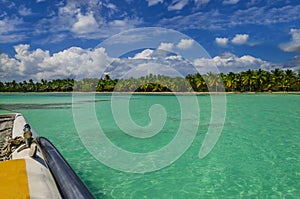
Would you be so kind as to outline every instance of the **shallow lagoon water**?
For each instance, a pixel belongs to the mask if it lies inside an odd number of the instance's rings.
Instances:
[[[179,159],[169,166],[158,171],[141,174],[129,173],[118,171],[106,166],[93,157],[85,148],[80,139],[74,124],[72,109],[72,94],[0,94],[0,107],[23,113],[28,121],[40,136],[47,137],[60,151],[83,181],[97,198],[253,198],[297,198],[300,194],[300,95],[288,94],[239,94],[227,95],[227,111],[225,124],[221,135],[216,145],[209,155],[203,159],[198,158],[199,150],[209,125],[210,113],[210,95],[197,96],[201,115],[197,134],[191,146]],[[94,101],[82,101],[82,107],[89,103],[94,103],[97,117],[107,137],[116,145],[130,151],[143,153],[159,149],[171,141],[175,135],[181,121],[179,104],[174,95],[133,95],[130,102],[130,112],[133,120],[140,125],[146,125],[150,121],[148,113],[150,107],[154,104],[160,104],[165,107],[168,116],[164,127],[160,133],[149,139],[140,139],[131,137],[123,133],[115,122],[111,110],[110,95],[96,94]],[[86,124],[92,126],[96,124]]]

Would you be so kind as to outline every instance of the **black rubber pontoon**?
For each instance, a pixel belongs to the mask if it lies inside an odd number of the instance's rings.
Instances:
[[[57,184],[57,186],[61,194],[64,199],[94,199],[93,195],[90,192],[84,184],[70,166],[62,156],[59,152],[49,140],[43,137],[39,137],[37,140],[43,153],[46,160],[48,166]]]

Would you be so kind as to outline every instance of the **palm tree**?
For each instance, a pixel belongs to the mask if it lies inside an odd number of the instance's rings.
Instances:
[[[207,86],[205,81],[203,77],[204,76],[201,76],[198,72],[195,76],[196,91],[200,91],[202,92],[207,91]]]
[[[249,71],[243,72],[241,74],[241,81],[242,81],[241,83],[244,89],[244,91],[247,91],[252,92],[255,88],[257,85],[257,76],[256,71],[251,70],[247,70]]]
[[[19,82],[13,81],[4,83],[0,81],[0,91],[13,92],[19,91],[26,92],[31,92],[72,91],[76,82],[76,90],[81,91],[96,91],[100,92],[105,91],[113,91],[114,89],[117,91],[133,91],[135,90],[141,92],[145,91],[149,92],[174,91],[181,91],[185,92],[196,91],[208,91],[208,87],[213,89],[213,91],[219,91],[223,82],[227,92],[228,91],[258,91],[262,92],[267,91],[300,91],[300,70],[297,74],[291,70],[281,70],[277,68],[269,72],[261,69],[256,71],[250,70],[239,73],[230,72],[227,74],[222,74],[208,73],[204,75],[196,74],[192,74],[188,75],[184,78],[180,77],[170,77],[162,75],[154,75],[150,74],[145,77],[124,79],[122,80],[112,80],[107,74],[103,79],[91,78],[87,78],[80,81],[75,81],[69,78],[65,79],[57,79],[49,81],[43,79],[39,82],[35,82],[31,79],[28,81]]]
[[[295,86],[295,90],[300,91],[300,71],[299,69],[297,76],[296,77]]]
[[[237,83],[236,74],[232,72],[231,72],[227,75],[223,74],[222,76],[222,80],[223,79],[226,91],[230,91],[229,90],[233,92],[234,91],[236,91],[237,87]]]
[[[243,90],[241,91],[249,91],[251,89],[250,86],[250,81],[251,73],[252,73],[250,70],[246,72],[242,72],[241,75],[241,83]]]
[[[4,90],[4,85],[0,80],[0,92],[3,92]]]
[[[41,85],[39,91],[43,92],[47,92],[51,90],[51,82],[46,81],[48,80],[41,79]]]
[[[285,76],[284,77],[286,84],[286,91],[289,91],[290,87],[293,85],[296,80],[296,78],[295,80],[296,74],[294,73],[295,72],[289,69],[288,68],[285,72]]]
[[[27,91],[31,92],[35,92],[36,90],[36,88],[35,84],[32,79],[30,79],[28,85],[27,83],[28,87],[27,85]]]
[[[275,68],[277,69],[271,71],[271,84],[274,91],[279,91],[281,87],[279,84],[279,82],[282,82],[282,80],[284,76],[284,75],[283,71],[278,68]]]
[[[73,91],[74,84],[74,80],[69,78],[68,79],[64,79],[60,81],[61,87],[61,91],[67,92],[72,91]]]
[[[268,84],[270,74],[266,71],[259,69],[256,74],[257,74],[257,88],[256,90],[261,92],[262,91],[268,91],[270,87],[270,84]]]
[[[105,81],[111,80],[109,75],[107,73],[104,78]]]
[[[208,86],[208,88],[214,88],[214,91],[217,92],[219,87],[220,87],[221,83],[222,83],[222,79],[220,74],[216,74],[216,73],[209,72],[206,77],[206,81]]]
[[[196,81],[195,75],[192,75],[190,74],[186,76],[186,79],[189,83],[194,91],[196,91],[197,90]]]

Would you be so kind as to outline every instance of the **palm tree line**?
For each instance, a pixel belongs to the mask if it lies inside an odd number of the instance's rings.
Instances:
[[[285,70],[275,69],[271,71],[260,70],[249,70],[238,73],[230,72],[226,74],[222,73],[218,74],[214,73],[208,73],[203,75],[197,74],[191,74],[184,77],[170,77],[162,75],[155,75],[151,74],[147,76],[137,78],[121,79],[111,79],[109,75],[106,74],[104,78],[87,78],[80,80],[76,80],[69,78],[65,79],[47,80],[43,80],[35,82],[31,79],[28,81],[17,82],[14,80],[10,82],[0,82],[0,92],[70,92],[74,91],[87,92],[110,92],[114,91],[121,92],[191,92],[218,92],[222,91],[231,92],[267,92],[290,91],[300,91],[300,71],[297,73],[291,70]]]

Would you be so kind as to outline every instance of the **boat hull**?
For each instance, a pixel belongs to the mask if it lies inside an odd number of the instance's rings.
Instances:
[[[94,198],[85,185],[76,174],[71,167],[51,142],[43,137],[38,137],[38,135],[32,128],[31,130],[33,141],[29,146],[22,144],[16,148],[12,148],[12,152],[4,161],[0,162],[0,177],[1,197],[8,198],[43,198],[48,199],[55,198],[86,198],[84,199]],[[0,126],[4,126],[11,134],[6,132],[5,136],[6,142],[15,138],[24,136],[24,126],[27,122],[23,115],[19,113],[13,114],[9,114],[9,118],[13,118],[13,121],[6,124],[2,123]],[[2,115],[0,118],[6,118]],[[10,128],[9,125],[13,125]]]

